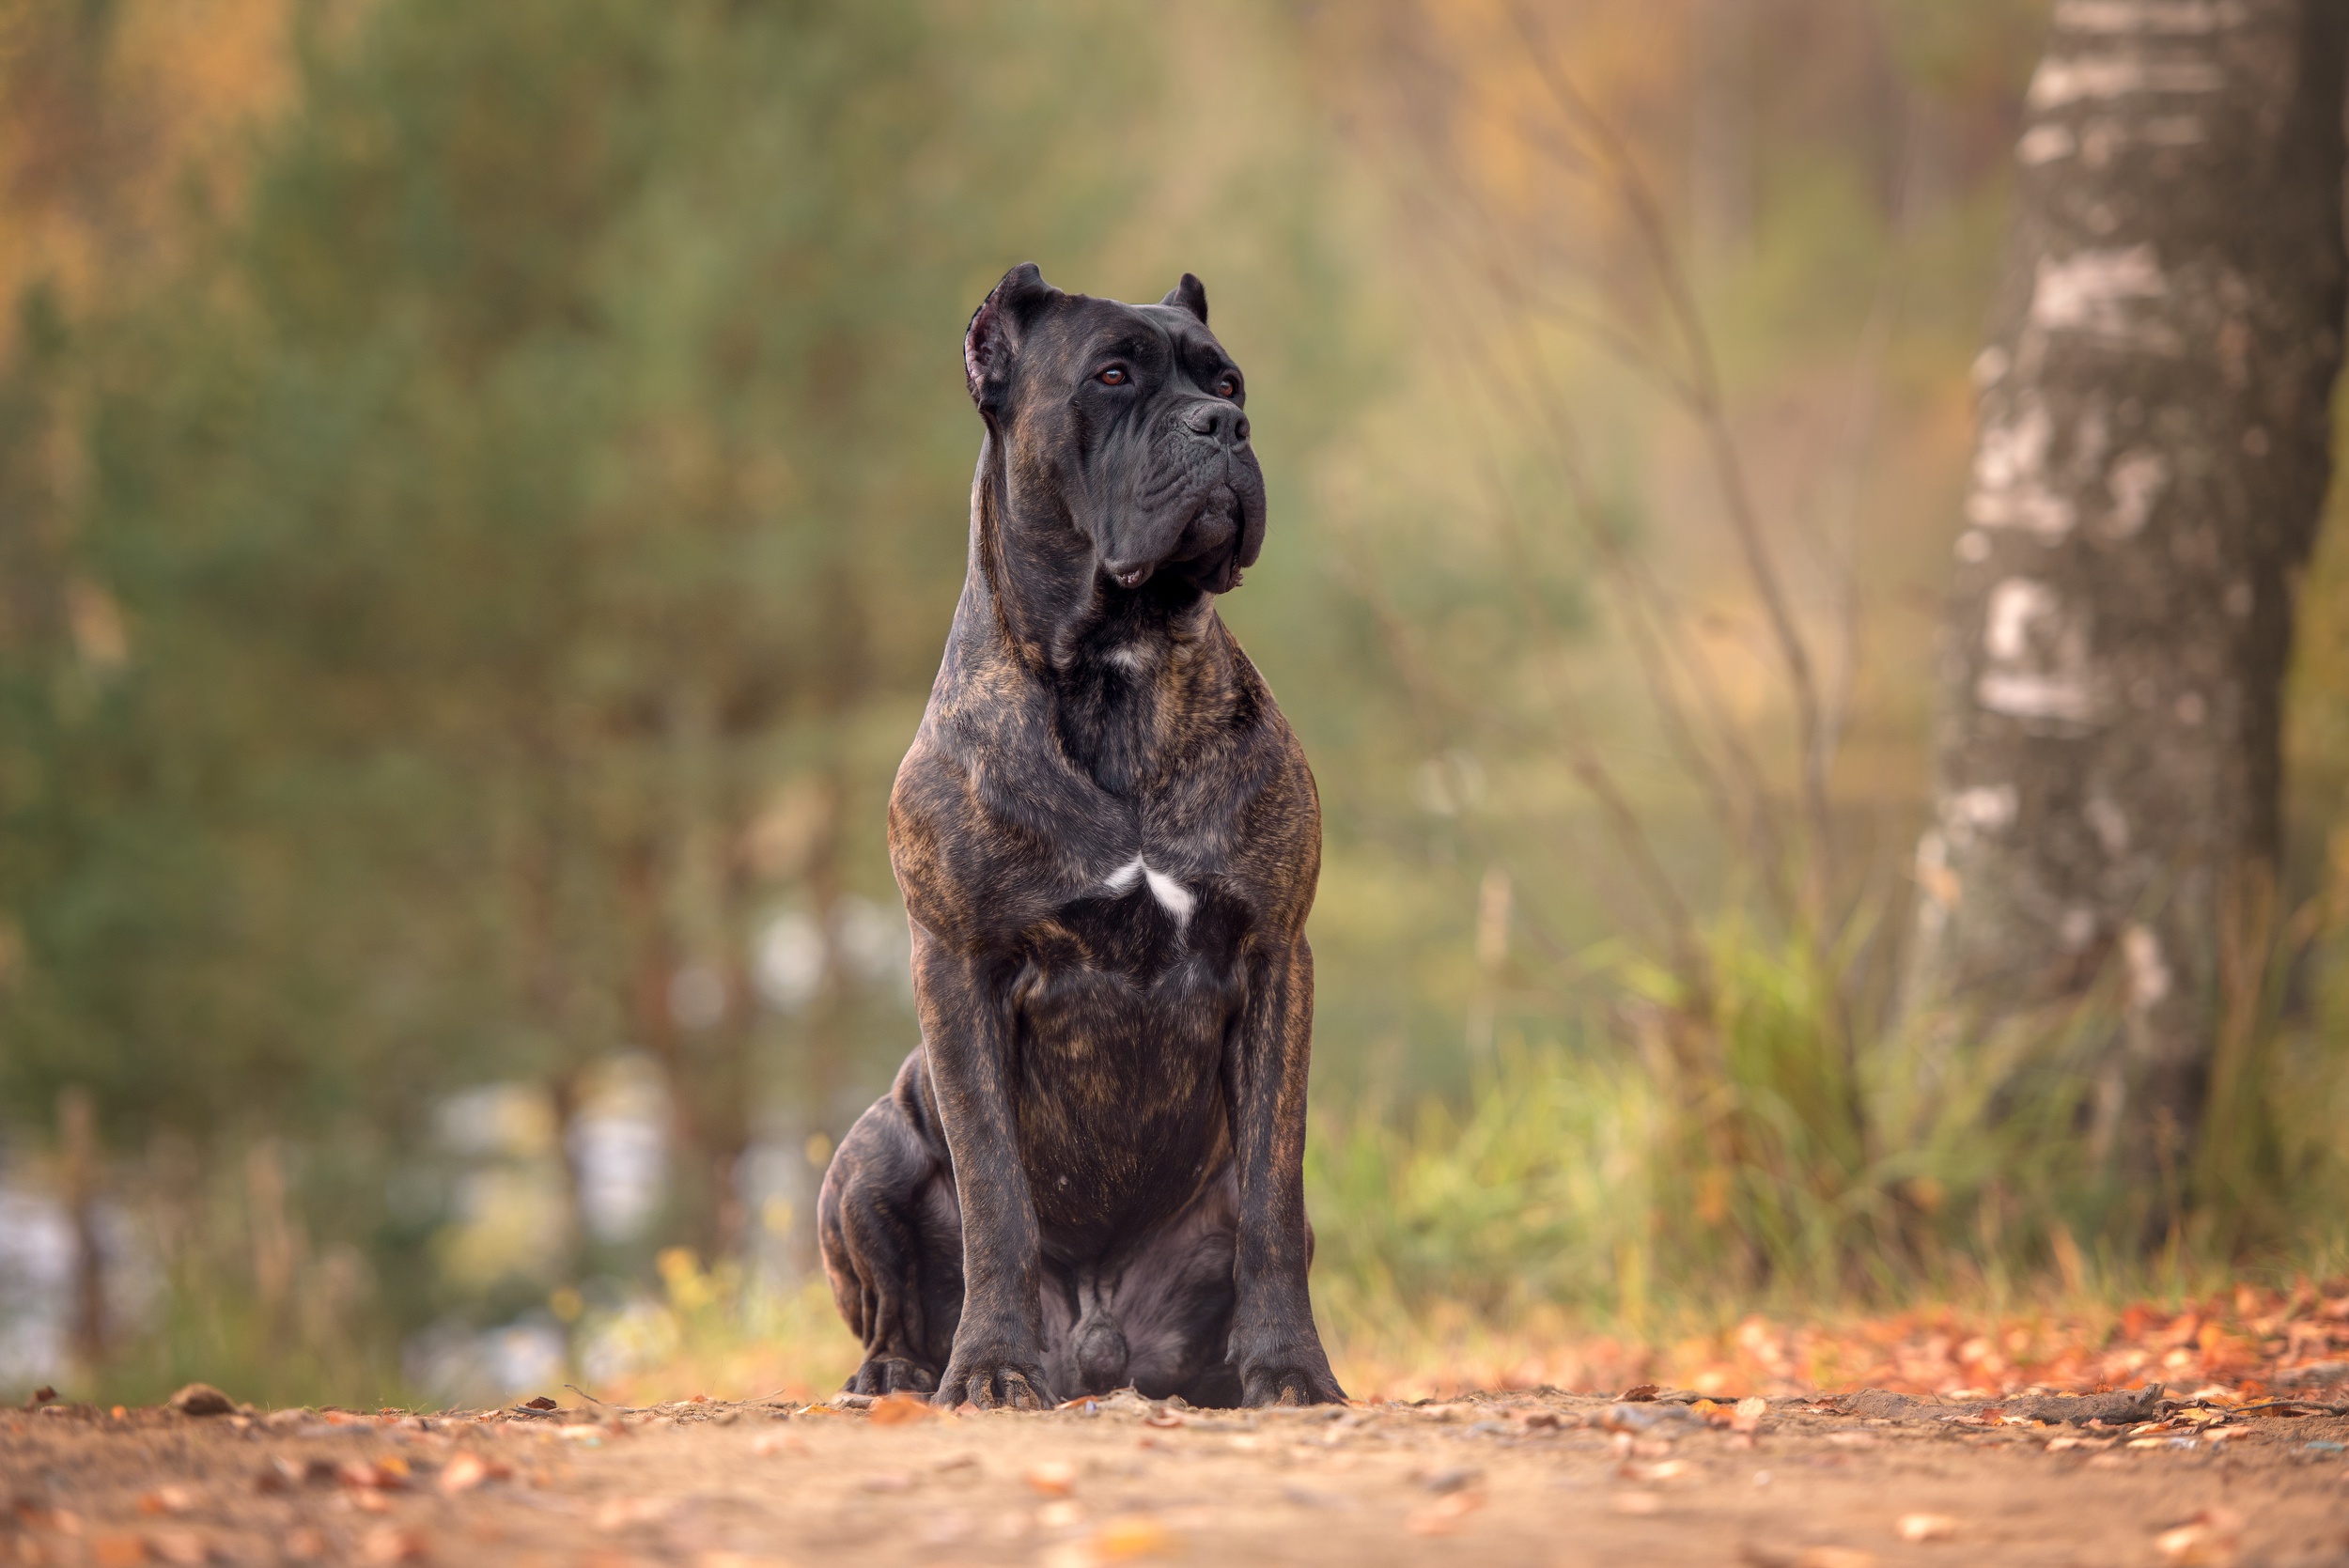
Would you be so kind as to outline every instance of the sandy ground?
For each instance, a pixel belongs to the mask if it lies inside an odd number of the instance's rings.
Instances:
[[[590,1405],[429,1416],[300,1410],[212,1414],[60,1407],[0,1414],[1,1561],[39,1564],[361,1562],[801,1564],[1194,1563],[1750,1564],[1807,1568],[1904,1564],[2349,1564],[2349,1407],[2335,1389],[2256,1409],[2130,1395],[1954,1405],[1881,1394],[1719,1405],[1669,1390],[1649,1401],[1518,1390],[1435,1403],[1251,1412],[1192,1412],[1120,1393],[1049,1414],[939,1414],[907,1400],[874,1406],[692,1403],[625,1411]]]

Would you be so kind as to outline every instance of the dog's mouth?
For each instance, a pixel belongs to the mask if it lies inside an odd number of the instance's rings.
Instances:
[[[1106,561],[1100,569],[1118,587],[1131,593],[1163,573],[1214,592],[1224,592],[1237,581],[1237,573],[1231,564],[1245,534],[1245,508],[1239,497],[1227,492],[1209,499],[1182,529],[1171,552],[1162,560],[1135,562]]]

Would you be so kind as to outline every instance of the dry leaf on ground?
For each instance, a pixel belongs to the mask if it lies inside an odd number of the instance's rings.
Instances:
[[[909,1392],[900,1391],[888,1394],[875,1401],[869,1408],[868,1417],[873,1425],[886,1426],[903,1424],[933,1419],[940,1413],[926,1397]]]

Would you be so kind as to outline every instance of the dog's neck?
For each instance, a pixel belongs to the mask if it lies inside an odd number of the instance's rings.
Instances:
[[[1101,574],[1092,545],[1066,517],[1017,519],[1003,492],[990,436],[974,480],[965,596],[973,631],[985,630],[1051,695],[1054,729],[1068,759],[1113,794],[1128,794],[1159,773],[1184,714],[1214,702],[1232,689],[1233,646],[1215,612],[1213,596],[1177,575],[1157,577],[1132,591],[1116,588]]]

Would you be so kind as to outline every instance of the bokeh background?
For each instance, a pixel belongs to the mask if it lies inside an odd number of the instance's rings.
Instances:
[[[2023,91],[2046,34],[2044,0],[1682,0],[1151,6],[1076,0],[8,0],[0,6],[0,1387],[140,1400],[200,1375],[250,1399],[461,1402],[574,1381],[600,1392],[829,1389],[855,1359],[814,1268],[811,1208],[823,1159],[916,1038],[881,817],[959,586],[976,426],[957,368],[963,321],[1008,265],[1032,258],[1062,287],[1149,300],[1192,270],[1249,379],[1273,515],[1263,562],[1221,606],[1306,743],[1327,810],[1310,1188],[1324,1324],[1354,1391],[1481,1375],[1603,1383],[1629,1348],[1770,1312],[2199,1290],[2217,1272],[2321,1275],[2341,1258],[2341,1040],[2349,1026],[2349,540],[2334,523],[2309,575],[2289,700],[2286,902],[2252,1117],[2274,1157],[2148,1241],[2067,1133],[2061,1066],[1921,1117],[1893,1015],[1928,785],[1933,652],[1971,450],[1973,364],[2008,223]],[[1730,461],[1817,652],[1833,739],[1814,888],[1795,905],[1677,758],[1681,724],[1749,750],[1760,794],[1797,794],[1786,691],[1723,512]],[[1709,391],[1691,403],[1680,298],[1700,324]],[[1699,1083],[1675,1042],[1719,1041]],[[1658,692],[1651,638],[1689,683]],[[1718,983],[1690,997],[1688,946]]]

